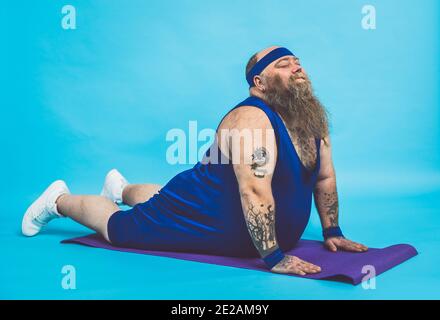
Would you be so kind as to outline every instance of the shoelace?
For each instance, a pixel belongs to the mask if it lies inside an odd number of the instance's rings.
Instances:
[[[41,226],[45,225],[48,221],[43,221],[43,217],[46,216],[49,218],[49,222],[51,219],[48,209],[52,209],[51,208],[47,208],[47,205],[44,205],[44,209],[40,211],[39,211],[36,215],[34,210],[34,213],[33,218],[34,222],[35,222]]]
[[[47,221],[42,221],[41,218],[43,215],[44,214],[48,215],[47,209],[44,209],[35,216],[33,217],[33,221],[40,226],[46,225]]]

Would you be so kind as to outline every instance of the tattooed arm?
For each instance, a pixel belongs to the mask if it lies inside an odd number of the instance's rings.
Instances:
[[[263,110],[253,107],[240,107],[232,115],[229,124],[230,135],[227,140],[228,153],[232,159],[233,167],[238,183],[244,217],[251,239],[262,258],[265,258],[279,248],[276,236],[276,206],[272,192],[272,179],[277,157],[277,151],[274,133],[270,122]],[[319,267],[315,266],[296,257],[286,255],[271,269],[273,272],[302,274],[319,272]]]
[[[315,187],[314,194],[315,205],[320,217],[322,228],[325,229],[339,226],[339,206],[336,182],[336,177],[331,155],[331,144],[329,136],[326,137],[327,145],[321,140],[320,153],[320,160],[321,164],[317,182]],[[325,247],[331,251],[343,250],[360,252],[369,249],[365,246],[342,237],[331,237],[326,239],[324,243]]]
[[[339,226],[338,217],[339,214],[338,197],[336,186],[336,178],[326,178],[328,179],[319,180],[316,185],[314,193],[314,198],[316,207],[320,217],[322,228],[325,229],[331,227],[335,227]]]
[[[275,144],[275,140],[270,122],[266,117],[262,116],[253,118],[252,113],[258,112],[252,108],[247,112],[243,110],[235,123],[228,140],[228,145],[232,159],[234,171],[237,178],[243,211],[248,230],[252,240],[256,248],[263,258],[278,248],[275,232],[275,205],[271,187],[273,172],[277,156],[277,152]]]
[[[338,196],[336,186],[336,177],[331,155],[331,145],[330,138],[326,137],[327,144],[321,141],[320,150],[320,170],[318,174],[317,182],[315,187],[314,194],[315,205],[320,217],[322,228],[334,227],[338,226],[338,216],[339,212],[338,201]]]

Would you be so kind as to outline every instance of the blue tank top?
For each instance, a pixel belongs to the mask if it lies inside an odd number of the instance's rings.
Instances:
[[[149,224],[145,234],[149,248],[180,251],[188,251],[224,255],[255,257],[260,256],[250,236],[243,213],[237,181],[232,164],[216,163],[199,161],[195,166],[176,175],[155,195],[138,209]],[[311,210],[312,196],[320,165],[320,139],[316,139],[317,159],[314,170],[309,170],[301,162],[285,126],[278,113],[259,98],[251,96],[232,108],[229,112],[241,106],[254,106],[263,110],[269,119],[274,130],[277,146],[277,160],[272,179],[272,190],[275,203],[275,221],[276,239],[281,250],[285,251],[293,248],[303,233],[309,220]],[[219,155],[221,154],[216,138],[215,143]],[[210,148],[205,152],[205,157],[210,156]]]

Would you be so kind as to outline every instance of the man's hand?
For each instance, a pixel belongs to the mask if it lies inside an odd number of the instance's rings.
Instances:
[[[339,249],[344,251],[357,252],[364,252],[368,250],[368,249],[369,248],[362,244],[357,243],[343,237],[331,237],[327,239],[326,239],[324,243],[324,246],[330,251],[335,252]]]
[[[317,273],[321,271],[320,267],[305,261],[295,256],[285,255],[285,257],[276,265],[271,269],[272,272],[279,273],[289,274],[289,273],[301,275],[305,275],[309,273]]]

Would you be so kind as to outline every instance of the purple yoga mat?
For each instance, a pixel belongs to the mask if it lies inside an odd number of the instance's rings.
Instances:
[[[329,251],[324,248],[322,242],[311,240],[300,240],[295,248],[285,253],[296,256],[321,267],[321,272],[317,274],[302,276],[291,274],[295,276],[312,279],[325,279],[351,283],[355,285],[361,283],[367,274],[371,274],[370,270],[362,272],[362,268],[366,265],[370,265],[374,266],[376,276],[418,254],[417,250],[413,246],[406,244],[399,244],[390,246],[382,249],[370,248],[367,252],[359,253],[355,253],[339,251],[335,253]],[[202,254],[176,252],[154,251],[135,249],[116,247],[109,244],[103,238],[97,234],[90,234],[92,235],[63,240],[62,243],[74,243],[94,247],[126,252],[152,255],[180,259],[227,266],[270,272],[266,267],[261,259],[257,258],[243,258],[219,256]]]

